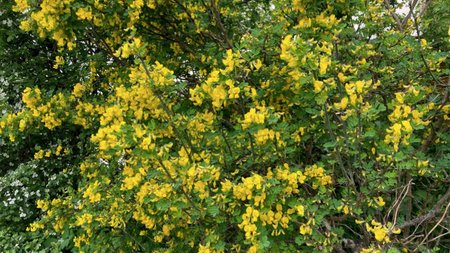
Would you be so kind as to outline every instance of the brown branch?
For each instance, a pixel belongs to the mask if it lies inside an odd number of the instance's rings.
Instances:
[[[159,36],[161,37],[164,42],[164,39],[167,40],[177,43],[186,51],[189,53],[193,54],[195,53],[189,46],[189,45],[177,38],[171,37],[170,35],[166,34],[158,28],[152,24],[151,23],[147,23],[147,25],[153,28],[155,30],[146,29],[144,29],[154,35]]]
[[[401,229],[413,226],[415,226],[428,220],[435,218],[436,216],[439,212],[441,208],[446,202],[450,197],[450,188],[448,188],[446,192],[436,204],[429,212],[425,214],[408,221],[407,221],[397,227]]]
[[[398,16],[395,12],[395,10],[392,10],[390,6],[390,1],[388,0],[384,0],[384,4],[386,9],[391,17],[395,20],[397,27],[401,32],[403,31],[403,27],[402,22]]]
[[[408,21],[411,17],[411,15],[412,15],[415,8],[417,6],[418,0],[412,0],[414,1],[410,1],[409,4],[410,9],[407,15],[403,20],[401,24],[402,25],[402,29],[404,28]]]
[[[227,31],[221,21],[220,13],[217,7],[216,2],[215,0],[211,0],[211,8],[214,15],[214,20],[215,18],[216,23],[220,29],[222,34],[223,34],[227,47],[227,49],[231,49],[232,47],[232,43],[228,36]]]
[[[448,210],[450,206],[450,201],[447,205],[443,214],[439,220],[433,228],[428,232],[420,243],[416,248],[415,251],[425,242],[428,237],[442,222],[447,215]]]
[[[339,147],[336,147],[334,152],[333,153],[338,162],[338,164],[343,174],[347,179],[347,182],[351,184],[352,188],[357,192],[355,187],[356,185],[354,180],[353,173],[352,173],[345,169],[345,167],[341,154],[339,150]],[[328,106],[327,108],[328,100],[324,105],[323,110],[325,114],[325,124],[327,128],[328,132],[328,133],[333,139],[337,140],[337,138],[334,133],[333,129],[331,128],[331,124],[328,113]]]

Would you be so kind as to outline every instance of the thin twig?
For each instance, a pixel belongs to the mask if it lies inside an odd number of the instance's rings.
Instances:
[[[419,244],[414,251],[415,251],[425,242],[428,237],[439,225],[444,219],[447,215],[448,210],[450,206],[450,201],[447,205],[445,210],[443,214],[439,220],[433,228],[427,233],[423,239]]]
[[[412,183],[412,178],[402,190],[400,194],[400,198],[397,198],[394,204],[390,207],[386,216],[385,217],[385,221],[390,214],[390,213],[394,207],[395,208],[394,217],[392,225],[389,230],[393,230],[391,229],[396,225],[398,214],[399,209],[401,205],[401,203],[407,195],[407,194]]]
[[[450,188],[448,188],[448,189],[441,199],[437,202],[433,209],[432,209],[427,213],[411,220],[407,221],[397,227],[401,229],[412,226],[415,226],[427,220],[434,218],[439,211],[442,206],[450,197]]]
[[[232,47],[232,43],[228,36],[227,31],[224,26],[221,20],[220,13],[216,4],[215,0],[211,0],[211,8],[214,15],[214,18],[224,37],[225,41],[227,45],[227,49],[231,49]]]

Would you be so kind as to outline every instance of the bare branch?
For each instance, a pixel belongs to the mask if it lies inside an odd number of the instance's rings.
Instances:
[[[408,221],[398,226],[398,228],[402,229],[408,227],[414,226],[436,217],[436,216],[439,212],[441,208],[446,202],[450,197],[450,188],[448,188],[447,192],[443,195],[441,199],[437,202],[433,209],[432,209],[427,213],[425,214]]]

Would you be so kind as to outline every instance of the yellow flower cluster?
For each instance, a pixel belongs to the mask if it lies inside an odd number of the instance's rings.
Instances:
[[[159,200],[168,198],[173,192],[173,189],[172,185],[166,183],[161,185],[154,181],[155,180],[152,180],[145,182],[140,188],[139,192],[136,193],[136,197],[138,201],[138,203],[142,204],[143,203],[145,198],[148,197],[150,198],[150,201],[155,202],[159,201]]]
[[[409,95],[418,95],[419,91],[412,86],[404,86],[408,90],[405,92],[399,92],[395,93],[395,105],[394,109],[388,118],[393,124],[390,128],[386,130],[386,134],[384,142],[387,144],[392,144],[394,151],[398,151],[400,142],[405,145],[409,145],[408,139],[409,140],[414,130],[414,126],[426,126],[431,122],[422,120],[424,114],[434,107],[434,104],[432,103],[414,109],[409,105],[405,102],[405,97]]]
[[[55,59],[53,67],[54,69],[58,69],[59,67],[65,63],[65,62],[64,58],[60,56],[56,56]]]
[[[31,18],[37,25],[37,31],[40,37],[44,37],[48,34],[52,34],[52,38],[56,41],[59,47],[62,47],[66,45],[69,49],[73,49],[75,45],[73,38],[69,38],[68,34],[63,30],[63,26],[66,21],[61,21],[61,14],[70,12],[70,4],[73,0],[56,1],[48,0],[43,0],[40,5],[40,10],[32,13]]]
[[[93,123],[93,116],[97,114],[96,106],[90,103],[86,102],[80,102],[76,105],[75,109],[76,111],[76,115],[74,118],[74,123],[83,126],[85,129],[90,127]]]
[[[156,61],[151,72],[150,73],[150,77],[153,82],[155,86],[165,86],[173,84],[174,81],[172,76],[174,72],[165,67],[157,61]]]
[[[234,52],[230,49],[229,48],[226,52],[226,56],[222,61],[225,66],[225,69],[221,70],[221,73],[225,75],[233,71],[234,68],[239,66],[243,61],[241,58],[241,55],[239,51],[232,53]]]
[[[98,143],[100,152],[101,151],[107,151],[112,148],[117,146],[119,144],[119,140],[118,135],[120,135],[121,131],[121,127],[120,122],[119,124],[115,124],[110,126],[100,128],[96,134],[91,137],[91,141],[95,143]]]
[[[82,8],[78,9],[76,13],[77,17],[81,20],[88,20],[88,21],[92,20],[93,17],[92,12],[90,9],[91,8]]]
[[[33,222],[33,224],[32,222],[26,230],[29,231],[34,232],[40,229],[44,229],[44,224],[43,224],[39,222]]]
[[[34,159],[36,160],[41,159],[45,157],[49,157],[53,154],[57,156],[59,156],[63,150],[63,147],[60,145],[58,145],[55,150],[46,150],[46,151],[42,149],[35,153],[34,155]],[[67,149],[63,151],[67,154],[69,152]]]
[[[141,222],[147,229],[153,229],[155,226],[155,219],[154,219],[145,213],[145,212],[142,208],[138,208],[133,214],[133,218],[137,221]],[[150,215],[154,214],[154,212],[150,210],[147,210],[145,211],[150,213]]]
[[[275,178],[276,178],[282,181],[286,181],[288,184],[283,190],[287,197],[293,194],[299,193],[299,184],[303,184],[307,178],[300,170],[295,171],[291,171],[291,169],[288,164],[285,163],[282,167],[278,167],[275,171]]]
[[[22,96],[22,100],[30,110],[31,114],[33,118],[42,122],[44,126],[51,130],[61,125],[66,118],[69,114],[66,109],[69,105],[70,99],[62,93],[58,93],[50,98],[50,99],[47,103],[39,105],[42,99],[40,90],[38,88],[32,89],[28,87],[23,91]],[[20,128],[22,132],[25,129],[27,121],[31,121],[33,119],[31,118],[24,119],[20,123],[19,130]],[[15,116],[17,117],[21,115],[20,114]]]
[[[353,82],[349,82],[345,84],[345,89],[347,94],[349,98],[350,104],[354,106],[363,102],[363,95],[367,94],[367,93],[370,89],[371,88],[375,88],[372,86],[372,82],[371,80],[367,81],[363,81],[359,80],[360,81]]]
[[[284,214],[283,211],[283,207],[280,203],[275,206],[275,212],[271,210],[267,212],[262,212],[260,215],[260,219],[263,225],[264,226],[268,225],[272,226],[273,229],[271,235],[276,236],[281,235],[279,234],[284,234],[284,229],[288,228],[290,220],[290,216],[296,212],[296,210],[292,208],[289,208]],[[301,206],[297,206],[300,212],[304,211]],[[281,228],[278,227],[281,226]]]
[[[370,226],[367,222],[366,225],[366,230],[374,235],[376,240],[383,243],[389,243],[390,241],[388,234],[389,229],[385,226],[378,222],[374,220],[372,220]]]
[[[303,235],[311,235],[312,233],[312,227],[310,225],[310,221],[312,220],[309,221],[305,224],[300,225],[299,229],[299,233]]]
[[[75,98],[78,98],[82,97],[82,96],[86,89],[86,87],[80,83],[77,83],[74,87],[72,93]]]
[[[249,206],[250,207],[247,207],[246,211],[242,216],[242,222],[238,225],[239,227],[240,228],[244,230],[246,239],[248,240],[252,240],[257,234],[257,227],[255,223],[257,222],[259,217],[260,213],[259,211]]]
[[[216,117],[212,112],[208,112],[200,113],[200,112],[196,114],[192,120],[188,122],[187,128],[190,134],[193,138],[193,143],[197,143],[197,137],[201,137],[201,134],[205,133],[205,132],[213,129],[213,124]]]
[[[76,220],[75,225],[77,226],[81,226],[85,224],[89,224],[92,223],[93,218],[92,214],[86,213],[85,213],[81,215],[76,218]]]
[[[85,189],[83,194],[83,198],[89,199],[90,202],[93,203],[99,202],[101,199],[101,194],[97,191],[99,191],[98,189],[100,185],[100,182],[96,180],[92,183]]]
[[[253,108],[252,108],[244,115],[244,119],[241,124],[243,128],[244,129],[245,129],[249,128],[251,124],[264,124],[266,119],[268,115],[268,110],[266,107],[262,106],[261,107]]]
[[[166,115],[163,110],[160,106],[160,102],[151,89],[149,84],[144,82],[145,83],[134,85],[128,89],[123,86],[116,87],[116,96],[120,102],[120,106],[124,112],[131,110],[134,116],[137,120],[148,119],[150,115],[154,118],[159,118]]]
[[[298,59],[296,57],[293,53],[296,49],[295,41],[293,39],[292,35],[288,35],[282,40],[281,45],[281,51],[280,58],[285,61],[287,62],[289,67],[296,67]]]
[[[227,76],[227,74],[233,70],[233,68],[237,66],[244,61],[239,58],[241,57],[239,52],[233,54],[232,50],[227,50],[226,54],[227,56],[222,60],[225,66],[225,69],[213,69],[209,74],[206,80],[200,85],[194,87],[189,90],[190,95],[190,99],[195,105],[200,106],[203,102],[205,95],[209,96],[214,109],[219,109],[223,106],[227,106],[227,99],[236,99],[240,97],[241,88],[235,85],[234,81],[230,79],[226,79],[225,81],[221,81],[221,76]]]
[[[41,100],[41,92],[39,88],[37,88],[37,87],[32,90],[30,87],[26,87],[22,94],[22,100],[29,109],[35,109],[39,101],[40,102]]]
[[[273,131],[275,130],[265,128],[264,129],[260,129],[256,134],[255,132],[255,140],[257,145],[264,145],[267,141],[272,140],[275,138],[279,139],[280,137],[280,133]]]
[[[15,0],[15,4],[12,9],[13,11],[18,12],[23,12],[30,7],[28,3],[28,0]]]
[[[239,184],[234,187],[233,191],[233,195],[237,198],[243,200],[250,200],[254,197],[253,194],[253,190],[261,190],[264,181],[263,177],[257,174],[242,179],[242,183]]]
[[[317,179],[313,181],[313,183],[312,188],[316,189],[320,186],[325,186],[331,184],[332,184],[332,180],[331,176],[325,174],[325,172],[324,168],[318,166],[314,164],[314,165],[311,166],[306,168],[304,174],[307,177],[313,178]]]

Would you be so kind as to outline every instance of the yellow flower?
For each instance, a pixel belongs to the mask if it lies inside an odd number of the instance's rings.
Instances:
[[[295,208],[297,212],[298,215],[300,216],[304,216],[304,206],[302,205],[297,205]]]
[[[420,41],[420,43],[422,47],[426,47],[427,45],[427,40],[422,38]]]
[[[61,152],[63,149],[61,145],[58,145],[55,151],[55,155],[59,156],[61,153]]]
[[[343,83],[344,82],[348,79],[347,78],[342,72],[339,72],[338,77],[339,81]]]
[[[15,4],[16,3],[13,7],[12,10],[16,12],[23,12],[30,7],[28,3],[28,0],[15,0]]]
[[[93,16],[91,11],[87,8],[80,8],[76,13],[77,16],[79,20],[92,20]]]
[[[324,82],[322,81],[316,80],[315,79],[313,83],[314,87],[314,92],[317,93],[321,92],[324,85]]]
[[[348,97],[346,96],[345,96],[341,99],[340,103],[334,103],[335,108],[339,109],[344,110],[347,108],[349,101]]]
[[[260,124],[264,124],[266,116],[266,109],[263,107],[261,107],[259,112],[257,112],[255,108],[251,108],[249,112],[244,115],[244,119],[242,123],[242,127],[245,129],[249,127],[252,123]]]
[[[398,102],[398,103],[403,104],[404,102],[404,94],[400,92],[396,92],[398,93],[395,93],[396,99]]]
[[[77,217],[77,219],[75,223],[76,226],[81,226],[85,224],[89,224],[92,223],[92,218],[93,218],[92,214],[86,213],[82,215]]]
[[[410,133],[414,130],[413,129],[409,121],[408,120],[404,120],[401,122],[404,128],[405,132]]]
[[[32,222],[34,223],[31,223],[29,227],[25,230],[29,231],[34,232],[40,229],[43,229],[44,227],[45,226],[41,223],[37,222]]]
[[[19,122],[19,131],[23,132],[25,130],[26,126],[26,121],[23,119],[22,118]]]
[[[364,220],[360,220],[356,219],[355,222],[355,223],[359,225],[360,224],[364,223]]]
[[[42,159],[44,157],[45,151],[41,149],[42,150],[40,150],[34,154],[34,158],[35,160]]]
[[[22,100],[26,105],[28,108],[33,109],[36,107],[37,103],[37,102],[41,100],[41,92],[39,88],[34,88],[32,91],[32,89],[28,87],[23,91],[22,96]]]
[[[399,228],[394,228],[392,231],[393,234],[400,234],[401,233],[401,229]]]
[[[44,200],[37,200],[36,205],[37,203],[37,208],[42,209],[40,210],[47,211],[48,209],[48,202]]]
[[[72,93],[74,96],[74,97],[78,98],[82,97],[83,93],[85,89],[85,85],[84,87],[81,83],[77,83],[74,87]]]
[[[380,196],[376,198],[376,201],[377,205],[381,207],[385,205],[385,203],[382,197]]]
[[[238,87],[230,87],[229,93],[229,97],[230,99],[234,99],[239,98],[240,88]]]
[[[356,92],[357,90],[358,94],[362,94],[363,93],[364,83],[363,81],[356,81],[355,84]]]
[[[226,53],[226,58],[222,60],[222,61],[226,68],[225,71],[225,73],[229,72],[233,70],[235,64],[233,58],[233,53],[231,49],[228,49]]]
[[[300,234],[305,235],[311,235],[312,233],[312,229],[309,225],[305,224],[302,224],[299,229]]]
[[[402,125],[398,123],[395,123],[392,127],[393,135],[396,137],[400,137],[401,135],[401,131]]]
[[[91,203],[93,203],[97,202],[101,200],[101,194],[97,192],[97,189],[100,184],[98,181],[95,181],[95,182],[89,185],[84,192],[83,197],[84,198],[88,198]]]
[[[366,223],[366,228],[368,232],[372,232],[374,235],[376,240],[380,242],[384,242],[388,243],[390,240],[388,236],[387,235],[388,230],[385,226],[380,223],[375,221],[376,220],[372,220],[371,225],[370,225]]]
[[[247,253],[257,253],[258,247],[256,245],[252,245],[248,250]]]
[[[268,140],[272,140],[274,139],[276,135],[275,131],[265,128],[264,129],[257,130],[259,131],[255,134],[255,138],[256,144],[261,145],[265,144]]]
[[[256,70],[259,70],[262,66],[263,65],[261,60],[259,59],[256,60],[254,65]]]
[[[212,105],[217,109],[221,107],[223,103],[227,96],[227,94],[225,88],[221,85],[219,85],[215,87],[210,95],[211,95],[212,99]]]
[[[142,178],[140,173],[137,173],[137,174],[131,177],[128,177],[124,178],[122,188],[121,186],[121,190],[129,190],[133,188],[138,185],[141,181]]]
[[[285,61],[288,62],[288,66],[291,67],[295,67],[297,64],[297,58],[291,54],[291,50],[295,49],[295,46],[293,42],[292,41],[292,35],[288,35],[282,40],[281,47],[281,51],[280,58]]]
[[[60,66],[64,64],[65,63],[64,58],[60,56],[56,56],[54,65],[53,66],[54,69],[58,69],[59,67]]]
[[[162,228],[163,235],[167,236],[171,235],[170,234],[171,229],[169,225],[165,224],[164,224]]]
[[[212,252],[209,246],[205,246],[200,244],[199,247],[198,253],[212,253]]]
[[[199,91],[199,87],[197,85],[196,88],[193,88],[189,89],[190,97],[189,99],[194,103],[194,105],[200,106],[203,102],[203,98],[204,98],[203,94]]]
[[[378,241],[383,241],[385,239],[386,235],[386,233],[384,229],[382,228],[375,228],[374,227],[373,232],[375,236],[375,239]]]
[[[225,182],[221,182],[222,190],[222,192],[226,193],[227,192],[231,190],[233,186],[232,182],[228,180],[223,181]]]
[[[330,58],[323,56],[324,57],[320,57],[319,64],[319,73],[320,75],[324,75],[325,74],[330,63]]]
[[[24,31],[31,31],[32,27],[31,29],[31,24],[30,20],[26,19],[28,20],[25,20],[21,21],[20,25],[20,29]]]

